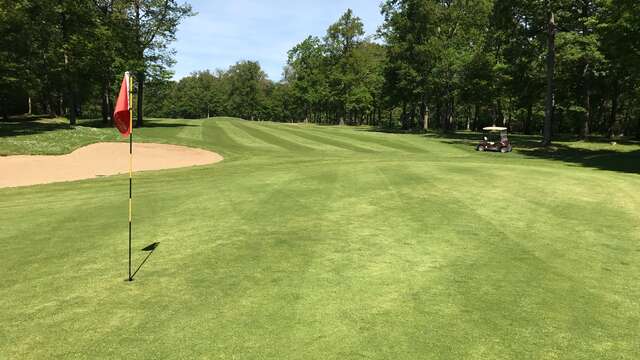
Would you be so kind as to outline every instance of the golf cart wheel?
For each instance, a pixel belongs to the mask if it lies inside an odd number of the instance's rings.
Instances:
[[[484,152],[486,150],[484,146],[480,145],[478,146],[477,147],[477,151],[482,152]]]
[[[506,153],[510,152],[510,148],[508,147],[502,147],[500,150],[501,153]]]

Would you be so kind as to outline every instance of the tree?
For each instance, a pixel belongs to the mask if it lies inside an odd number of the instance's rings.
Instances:
[[[555,79],[556,51],[555,44],[557,28],[554,10],[548,9],[547,48],[546,62],[547,84],[547,89],[545,105],[545,118],[543,132],[543,145],[548,147],[551,143],[553,118],[555,107]]]
[[[382,90],[384,83],[384,68],[386,60],[386,50],[382,45],[368,41],[364,41],[354,50],[352,59],[355,75],[354,79],[355,85],[347,96],[347,109],[360,115],[357,120],[358,124],[362,123],[364,116],[368,117],[368,123],[372,124],[376,111],[378,115],[377,123],[380,121],[380,115],[382,100]]]
[[[422,123],[426,123],[429,103],[433,103],[440,120],[440,127],[442,131],[452,130],[455,111],[455,99],[457,95],[455,84],[466,62],[470,61],[474,53],[483,47],[492,1],[456,1],[388,0],[383,4],[382,11],[385,18],[381,31],[388,45],[388,64],[386,72],[386,92],[393,106],[401,103],[403,127],[408,128],[414,125],[415,108],[419,105]]]
[[[194,14],[190,5],[186,4],[180,4],[175,0],[132,0],[130,6],[127,10],[132,31],[132,48],[134,59],[131,65],[135,69],[138,97],[136,127],[142,127],[144,119],[144,87],[147,75],[153,75],[161,72],[173,62],[172,53],[167,46],[174,40],[178,25],[183,19]]]
[[[602,37],[602,51],[609,64],[610,86],[609,91],[611,95],[611,113],[607,131],[612,138],[615,134],[615,128],[618,122],[619,99],[622,95],[621,93],[626,90],[627,94],[628,110],[635,110],[638,119],[636,124],[638,136],[640,138],[640,115],[637,114],[638,104],[637,96],[640,80],[640,27],[640,3],[632,0],[605,0],[603,4],[603,8],[598,17],[597,33]]]
[[[12,95],[16,89],[23,85],[27,80],[27,68],[25,62],[20,60],[26,58],[29,51],[28,42],[20,38],[20,34],[25,34],[27,22],[25,15],[24,9],[27,5],[25,1],[5,0],[0,0],[0,33],[4,35],[0,37],[0,115],[4,120],[8,120],[9,115],[12,111]]]
[[[574,3],[573,16],[568,18],[564,31],[558,35],[558,96],[563,109],[571,118],[574,132],[579,133],[584,140],[588,140],[594,123],[592,99],[597,92],[596,86],[601,80],[601,74],[605,73],[608,67],[604,56],[601,51],[600,37],[596,32],[594,25],[601,8],[597,2],[590,0],[582,0]]]
[[[330,26],[324,39],[327,53],[329,90],[332,102],[341,124],[344,124],[344,119],[348,117],[347,98],[356,86],[357,79],[355,75],[354,63],[352,58],[353,52],[363,40],[364,33],[364,26],[360,18],[355,17],[351,9],[348,9],[341,17],[338,21]]]
[[[318,37],[309,37],[289,51],[288,56],[288,65],[291,71],[287,79],[291,84],[291,90],[295,97],[303,104],[305,121],[308,121],[313,112],[318,110],[327,97],[329,93],[326,70],[325,48]]]
[[[267,76],[261,68],[258,62],[250,61],[242,61],[231,67],[227,73],[226,78],[229,88],[229,93],[228,102],[230,110],[233,114],[246,119],[254,120],[261,109],[267,84]]]

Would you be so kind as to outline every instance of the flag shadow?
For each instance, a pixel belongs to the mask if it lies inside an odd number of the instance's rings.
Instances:
[[[143,252],[147,252],[148,254],[147,255],[142,262],[131,276],[131,280],[133,280],[138,273],[151,256],[153,254],[160,244],[159,242],[155,242],[140,250]]]

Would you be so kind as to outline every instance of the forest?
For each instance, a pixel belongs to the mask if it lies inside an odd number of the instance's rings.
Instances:
[[[640,138],[640,1],[629,0],[387,0],[378,5],[385,20],[375,34],[365,34],[362,20],[349,9],[328,28],[324,37],[309,36],[290,50],[281,81],[270,80],[257,62],[243,59],[227,69],[199,70],[178,81],[172,80],[171,66],[174,60],[171,48],[179,23],[189,16],[197,16],[188,5],[171,0],[0,0],[0,106],[4,120],[15,114],[48,114],[67,117],[73,125],[77,117],[99,118],[108,123],[122,71],[132,70],[137,80],[139,127],[147,117],[204,118],[223,115],[258,121],[303,122],[332,125],[367,125],[411,131],[433,130],[446,133],[461,130],[476,131],[487,125],[504,125],[514,132],[541,135],[544,145],[560,134],[586,139],[596,136],[615,138]]]

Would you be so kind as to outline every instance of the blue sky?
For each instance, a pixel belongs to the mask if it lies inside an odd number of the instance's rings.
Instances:
[[[173,47],[177,52],[174,79],[179,79],[197,70],[205,70],[226,69],[240,60],[250,60],[259,61],[269,78],[276,81],[281,79],[282,69],[286,62],[287,51],[310,35],[323,37],[328,26],[335,22],[346,9],[351,8],[363,21],[368,35],[374,34],[383,19],[379,10],[380,0],[205,0],[189,0],[197,16],[189,18],[181,24]]]

